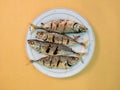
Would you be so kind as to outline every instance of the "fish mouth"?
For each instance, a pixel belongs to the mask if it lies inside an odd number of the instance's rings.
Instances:
[[[33,41],[34,40],[27,40],[28,44],[31,44]]]
[[[87,30],[88,29],[84,29],[83,31],[82,29],[82,32],[86,32]]]
[[[34,41],[38,41],[35,39],[29,39],[31,40],[27,40],[28,44],[34,44]]]
[[[26,41],[28,42],[28,44],[32,45],[36,43],[36,42],[40,42],[40,40],[34,39],[30,39]]]
[[[81,32],[85,32],[89,29],[87,28],[85,28],[81,30]]]

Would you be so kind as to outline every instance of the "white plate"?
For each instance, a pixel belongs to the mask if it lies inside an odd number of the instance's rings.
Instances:
[[[42,24],[40,23],[42,22],[46,22],[57,19],[67,19],[79,22],[79,23],[83,23],[88,29],[89,30],[85,33],[81,33],[79,34],[82,38],[77,40],[79,41],[79,42],[83,40],[84,42],[84,40],[88,40],[88,42],[87,49],[84,51],[87,51],[87,54],[83,56],[83,58],[84,64],[80,62],[79,62],[74,66],[69,69],[50,69],[40,65],[36,63],[33,63],[33,64],[36,68],[37,69],[41,72],[49,76],[55,77],[58,78],[63,78],[72,76],[83,70],[88,64],[90,61],[94,51],[95,41],[95,40],[94,36],[93,31],[90,25],[82,16],[75,12],[67,9],[52,9],[54,10],[50,10],[42,14],[36,18],[33,22],[33,24],[38,25]],[[28,55],[31,61],[32,60],[36,60],[44,56],[43,54],[39,54],[35,51],[30,48],[27,42],[28,38],[29,39],[35,38],[35,34],[36,32],[31,35],[31,31],[30,33],[32,27],[29,27],[27,34],[26,43],[26,47]],[[70,48],[73,48],[73,50],[80,51],[82,50],[82,46],[75,46]],[[74,34],[70,34],[71,37]]]

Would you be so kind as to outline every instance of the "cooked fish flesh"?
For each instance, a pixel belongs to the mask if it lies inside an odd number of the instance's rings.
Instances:
[[[33,24],[30,25],[34,28],[32,32],[36,29],[43,29],[49,32],[62,33],[60,34],[71,33],[75,33],[86,32],[86,31],[88,28],[84,25],[74,21],[68,20],[61,19],[57,20],[53,20],[47,23],[41,23],[41,26],[37,26]]]
[[[68,46],[74,45],[75,44],[79,44],[85,47],[86,47],[86,42],[77,42],[76,39],[80,36],[76,36],[76,38],[74,35],[74,39],[66,35],[64,35],[56,33],[51,33],[44,31],[40,31],[42,32],[38,31],[36,37],[36,38],[40,39],[44,41],[47,41],[53,43],[62,44]]]
[[[44,41],[40,41],[35,39],[30,39],[29,41],[28,39],[28,44],[29,44],[31,48],[40,53],[46,54],[49,55],[65,55],[74,54],[78,55],[80,54],[76,52],[71,49],[71,48],[61,44],[57,44]]]
[[[80,59],[78,57],[72,56],[65,56],[61,55],[55,56],[50,55],[48,56],[47,56],[37,60],[31,60],[31,62],[35,62],[48,68],[52,68],[61,69],[66,69],[71,67],[75,65],[76,63],[77,65],[77,63]]]

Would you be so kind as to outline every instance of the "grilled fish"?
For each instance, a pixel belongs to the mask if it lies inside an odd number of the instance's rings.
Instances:
[[[54,20],[47,23],[41,23],[41,26],[37,26],[33,24],[30,25],[34,28],[32,32],[36,29],[43,29],[49,32],[53,32],[62,34],[71,33],[75,33],[86,32],[86,31],[88,28],[82,24],[79,23],[74,21],[68,20],[60,19],[58,20]]]
[[[48,68],[52,68],[61,69],[66,69],[71,67],[75,65],[76,63],[77,65],[77,63],[80,59],[78,57],[72,56],[65,56],[61,55],[55,56],[50,55],[48,56],[47,56],[37,60],[31,60],[31,62],[35,62]]]
[[[75,40],[81,36],[78,36],[74,37],[74,39],[66,35],[64,35],[56,33],[51,33],[44,31],[39,32],[39,31],[35,34],[37,34],[36,37],[36,38],[40,39],[44,41],[47,41],[53,43],[62,44],[68,46],[74,45],[75,44],[79,44],[85,47],[86,47],[86,42],[78,42]]]
[[[29,41],[28,39],[28,44],[29,44],[31,48],[40,53],[46,54],[49,55],[65,55],[74,54],[78,55],[80,54],[74,51],[70,48],[66,46],[61,44],[57,44],[48,42],[41,41],[34,39],[30,39]]]

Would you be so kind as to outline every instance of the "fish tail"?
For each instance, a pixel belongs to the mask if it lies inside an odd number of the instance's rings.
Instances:
[[[32,33],[37,29],[44,29],[42,28],[31,23],[32,24],[30,24],[32,28],[31,33]]]
[[[31,30],[31,35],[35,30],[33,27]]]
[[[35,62],[35,60],[30,60],[31,63]]]
[[[31,35],[37,28],[37,26],[33,24],[30,24],[32,28],[31,31]]]
[[[30,60],[29,63],[25,64],[28,65],[32,63],[36,61],[34,60]]]
[[[35,29],[39,29],[39,27],[31,23],[31,25],[30,23],[31,27],[33,27]]]
[[[82,56],[86,54],[84,51],[83,53],[79,53],[78,57],[81,62],[84,63],[83,58],[82,60]]]
[[[81,44],[85,49],[87,46],[88,41],[83,41],[85,42],[80,42],[80,46]]]

